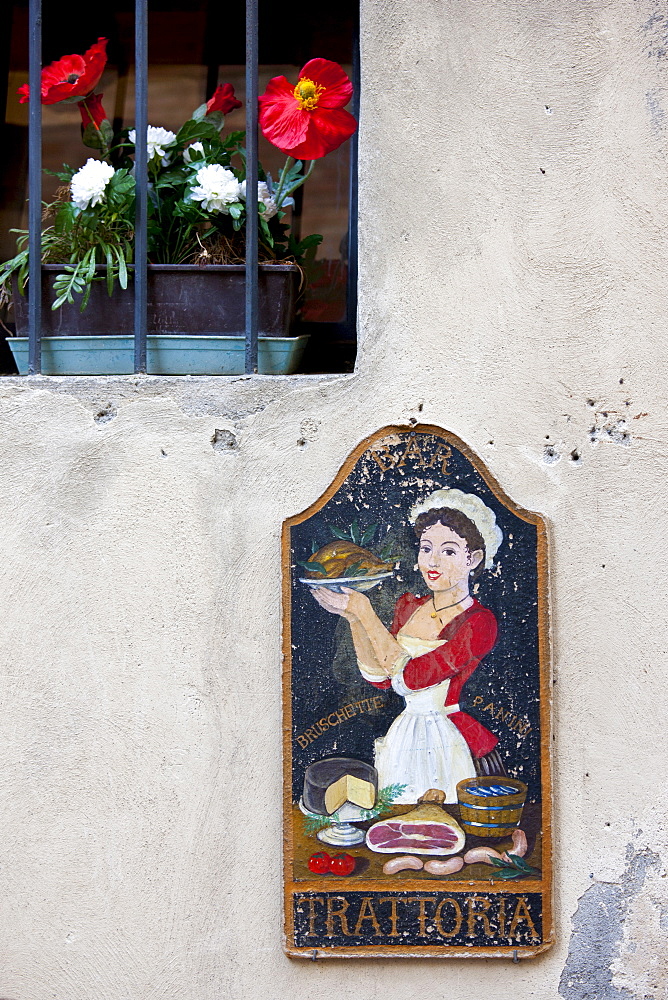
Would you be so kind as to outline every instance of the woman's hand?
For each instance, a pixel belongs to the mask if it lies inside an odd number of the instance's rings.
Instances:
[[[318,603],[327,611],[340,615],[350,622],[360,620],[371,606],[368,597],[350,588],[341,588],[341,593],[334,592],[327,587],[319,587],[312,590],[313,595]]]

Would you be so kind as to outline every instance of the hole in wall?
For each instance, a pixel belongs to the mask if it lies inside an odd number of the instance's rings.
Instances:
[[[117,408],[110,402],[101,407],[94,417],[94,421],[98,424],[102,424],[112,421],[117,415]]]
[[[238,441],[236,436],[232,431],[224,429],[216,429],[211,439],[211,443],[214,451],[219,452],[228,452],[238,448]]]

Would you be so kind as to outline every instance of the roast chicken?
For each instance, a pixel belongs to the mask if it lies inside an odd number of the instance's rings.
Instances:
[[[372,552],[355,544],[351,541],[335,539],[325,545],[312,555],[305,565],[307,576],[312,579],[337,579],[349,576],[372,576],[393,570],[393,564],[384,562]],[[309,563],[317,564],[311,571],[308,567]],[[324,575],[318,566],[325,570]]]

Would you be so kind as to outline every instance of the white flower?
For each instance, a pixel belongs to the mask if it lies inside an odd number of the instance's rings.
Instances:
[[[175,133],[160,127],[147,126],[147,158],[149,161],[155,156],[165,158],[165,150],[172,145],[176,137]],[[136,129],[131,129],[128,134],[130,142],[136,144]]]
[[[266,181],[258,181],[258,202],[264,205],[264,210],[261,217],[268,220],[275,216],[278,210],[276,204],[269,191]],[[246,197],[246,181],[241,182],[241,197],[244,201]]]
[[[192,158],[191,155],[192,152],[196,151],[204,154],[204,148],[202,142],[196,141],[189,146],[184,149],[183,154],[183,158],[186,163],[191,163]],[[196,163],[200,158],[196,158]]]
[[[103,200],[106,187],[115,172],[113,167],[102,161],[90,157],[72,178],[71,183],[71,190],[72,202],[81,210],[97,205]]]
[[[196,176],[197,185],[192,188],[190,195],[191,200],[201,202],[203,210],[229,214],[229,206],[240,200],[240,185],[232,171],[217,164],[211,164],[198,169]]]

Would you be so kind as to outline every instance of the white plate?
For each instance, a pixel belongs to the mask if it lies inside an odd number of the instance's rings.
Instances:
[[[299,582],[303,583],[311,588],[324,587],[334,592],[338,593],[342,592],[341,588],[346,587],[361,592],[369,590],[376,586],[379,583],[393,575],[392,570],[378,575],[362,577],[313,579],[309,578],[299,578]]]

